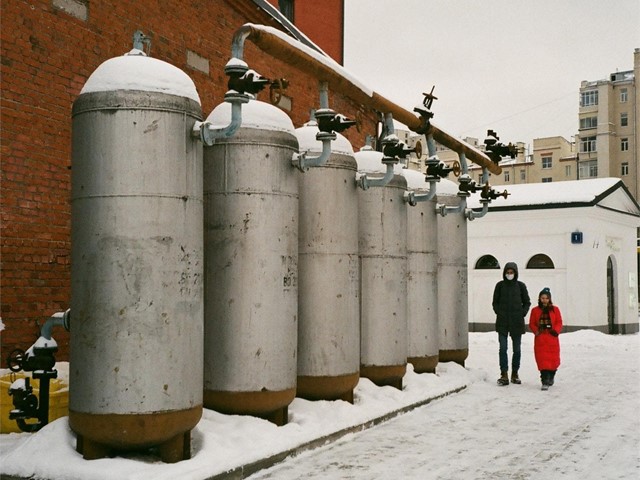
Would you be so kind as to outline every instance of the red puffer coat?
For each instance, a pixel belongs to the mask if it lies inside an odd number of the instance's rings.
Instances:
[[[560,334],[562,327],[562,318],[560,310],[557,306],[553,305],[549,310],[549,317],[552,329],[539,329],[540,318],[542,314],[542,310],[538,305],[531,310],[529,325],[531,331],[535,334],[534,347],[534,352],[538,370],[557,370],[560,364],[560,348],[559,337],[551,332]]]

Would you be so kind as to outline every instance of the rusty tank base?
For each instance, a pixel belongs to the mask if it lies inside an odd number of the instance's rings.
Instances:
[[[439,361],[439,355],[436,354],[432,356],[412,357],[408,357],[408,363],[412,364],[414,368],[414,372],[419,374],[424,373],[435,373],[437,365]]]
[[[464,367],[465,365],[465,361],[468,356],[468,348],[463,349],[439,350],[439,362],[454,362]]]
[[[403,388],[402,380],[406,372],[406,364],[401,365],[383,366],[361,366],[360,371],[360,376],[368,379],[378,386],[391,386],[400,390]]]
[[[278,426],[285,426],[288,422],[288,406],[295,397],[295,388],[281,391],[270,391],[266,390],[254,392],[237,392],[204,390],[204,407],[224,414],[241,415],[250,415],[265,419],[273,423]]]
[[[92,414],[69,411],[69,425],[77,436],[76,450],[87,460],[100,459],[134,451],[147,451],[156,454],[164,463],[174,463],[191,458],[191,430],[196,426],[202,415],[202,405],[190,409],[177,411],[142,414]]]
[[[320,400],[342,400],[354,404],[354,395],[353,390],[357,385],[360,375],[359,371],[351,374],[335,376],[297,376],[297,387],[296,396],[304,399],[313,401]]]
[[[157,454],[163,463],[175,463],[191,458],[191,431],[178,435],[156,446],[157,450]],[[85,460],[92,460],[111,457],[129,450],[123,450],[85,438],[81,435],[77,435],[77,440],[76,451],[81,454]]]

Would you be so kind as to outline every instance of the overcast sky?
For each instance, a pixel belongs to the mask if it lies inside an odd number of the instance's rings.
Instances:
[[[495,129],[504,143],[520,141],[530,144],[534,138],[560,135],[571,141],[576,132],[580,81],[604,79],[616,71],[633,70],[633,50],[640,47],[640,0],[345,0],[345,45],[344,66],[366,85],[410,111],[422,101],[422,92],[428,92],[435,84],[434,124],[457,137],[477,137],[482,143],[488,128]]]

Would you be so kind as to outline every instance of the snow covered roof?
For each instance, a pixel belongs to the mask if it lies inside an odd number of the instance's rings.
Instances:
[[[283,28],[297,40],[310,48],[311,48],[328,57],[328,55],[317,45],[311,40],[282,14],[278,9],[266,0],[252,0],[254,3],[269,15],[276,21],[281,24]]]
[[[488,209],[493,212],[502,211],[561,208],[589,207],[596,206],[622,213],[640,217],[640,207],[620,178],[597,178],[596,179],[500,186],[492,186],[496,191],[500,192],[506,189],[510,194],[507,199],[501,197],[491,202]],[[469,207],[474,208],[480,207],[479,195],[473,195],[468,201]]]

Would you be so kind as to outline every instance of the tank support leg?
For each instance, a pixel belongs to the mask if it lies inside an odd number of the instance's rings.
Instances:
[[[353,390],[349,390],[340,396],[339,399],[350,403],[351,404],[355,403],[354,402],[354,394]]]
[[[285,406],[272,412],[267,413],[263,415],[259,415],[260,417],[265,419],[273,423],[278,426],[285,426],[288,422],[288,406]]]
[[[78,453],[82,454],[85,460],[91,460],[104,458],[109,457],[111,453],[110,448],[104,445],[85,438],[78,434],[77,440],[77,444],[76,449]]]
[[[190,431],[182,434],[179,434],[163,443],[158,446],[161,460],[166,463],[176,463],[180,461],[190,459],[190,446],[191,440]]]

